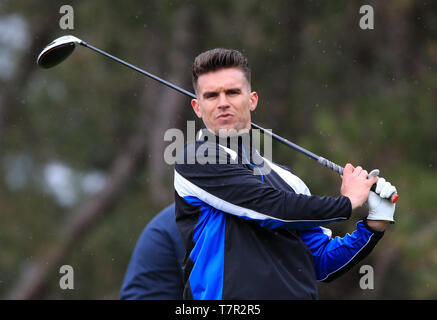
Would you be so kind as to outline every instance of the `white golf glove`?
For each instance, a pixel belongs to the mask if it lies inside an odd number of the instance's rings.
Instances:
[[[370,220],[382,220],[387,221],[394,222],[395,204],[391,202],[390,198],[393,193],[397,192],[396,188],[383,178],[379,178],[377,182],[375,192],[371,191],[368,198],[369,213],[367,219]]]

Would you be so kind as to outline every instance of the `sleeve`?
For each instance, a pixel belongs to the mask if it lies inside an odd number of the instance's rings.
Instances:
[[[376,231],[367,226],[366,220],[357,222],[357,229],[351,234],[346,234],[343,238],[339,237],[331,238],[332,233],[329,229],[322,227],[318,227],[300,232],[301,238],[311,251],[314,258],[314,266],[318,281],[329,282],[337,278],[349,270],[368,255],[385,233]]]
[[[343,196],[335,197],[322,197],[295,193],[295,192],[276,188],[265,182],[262,176],[254,174],[253,170],[241,164],[199,164],[192,160],[192,162],[175,164],[174,181],[175,190],[180,197],[191,203],[200,202],[215,208],[220,211],[258,222],[262,226],[268,228],[308,228],[325,224],[336,221],[345,220],[349,218],[352,210],[349,198]]]
[[[174,220],[174,206],[170,206],[167,210],[157,215],[146,227],[143,231],[138,241],[131,258],[120,293],[120,299],[124,300],[163,299],[182,299],[183,285],[183,276],[181,263],[184,253],[183,245]]]

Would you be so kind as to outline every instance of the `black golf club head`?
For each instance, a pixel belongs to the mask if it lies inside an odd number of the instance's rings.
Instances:
[[[64,60],[74,51],[76,44],[79,44],[83,41],[71,35],[67,35],[56,39],[45,47],[39,55],[37,59],[37,64],[41,67],[46,68],[50,68],[60,63]]]

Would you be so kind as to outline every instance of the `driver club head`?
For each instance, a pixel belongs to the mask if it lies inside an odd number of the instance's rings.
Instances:
[[[39,55],[37,59],[37,63],[40,67],[45,68],[50,68],[60,63],[64,60],[74,51],[76,44],[81,44],[82,40],[70,35],[66,35],[56,39],[44,48]]]

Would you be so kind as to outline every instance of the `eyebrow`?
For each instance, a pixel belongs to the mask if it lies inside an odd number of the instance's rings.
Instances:
[[[225,90],[226,95],[227,94],[234,93],[240,93],[243,91],[240,88],[236,87],[234,88],[230,88]],[[218,93],[218,91],[207,91],[203,93],[203,97],[206,98],[212,97],[217,95]]]

